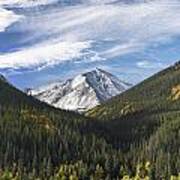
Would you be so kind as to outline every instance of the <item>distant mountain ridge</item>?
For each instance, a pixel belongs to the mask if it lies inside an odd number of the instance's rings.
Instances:
[[[37,89],[33,89],[30,94],[42,101],[54,106],[55,107],[67,110],[69,110],[81,112],[88,110],[98,105],[114,96],[123,92],[127,89],[131,87],[131,84],[122,81],[113,75],[101,69],[96,68],[96,69],[89,72],[78,75],[71,79],[69,79],[63,82],[55,82],[49,85],[41,87]]]

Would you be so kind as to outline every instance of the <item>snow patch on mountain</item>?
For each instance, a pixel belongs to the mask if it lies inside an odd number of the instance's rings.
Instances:
[[[71,79],[69,79],[63,82],[59,81],[46,86],[41,87],[37,89],[31,90],[31,94],[38,99],[47,103],[55,107],[67,110],[69,110],[81,112],[88,110],[98,105],[116,95],[117,95],[131,87],[131,85],[118,79],[118,78],[107,72],[103,70],[99,69],[95,69],[95,70],[82,74],[78,75],[75,77]]]

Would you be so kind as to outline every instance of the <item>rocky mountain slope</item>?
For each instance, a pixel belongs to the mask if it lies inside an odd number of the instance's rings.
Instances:
[[[85,111],[94,107],[109,99],[114,96],[119,94],[127,89],[131,87],[131,85],[125,82],[121,81],[117,78],[111,74],[107,72],[100,69],[95,69],[95,70],[82,74],[78,75],[71,79],[69,79],[63,82],[56,82],[46,86],[40,87],[39,89],[35,89],[31,91],[31,94],[38,99],[49,104],[54,106],[55,107],[67,110],[78,111],[80,112]]]

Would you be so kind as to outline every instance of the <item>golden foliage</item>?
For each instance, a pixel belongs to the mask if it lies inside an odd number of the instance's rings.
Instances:
[[[170,99],[174,101],[175,101],[180,99],[180,84],[178,85],[177,85],[173,87],[172,87]]]
[[[51,120],[46,115],[42,115],[32,111],[25,110],[21,110],[21,115],[25,121],[26,120],[33,122],[49,131],[54,132],[52,131],[56,130],[56,128],[53,124]]]
[[[127,102],[123,108],[121,110],[121,115],[127,115],[127,114],[135,112],[135,108],[134,108],[132,103]]]

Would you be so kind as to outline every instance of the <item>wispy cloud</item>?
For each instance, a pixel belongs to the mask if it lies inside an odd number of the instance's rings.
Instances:
[[[90,0],[75,6],[63,7],[59,6],[36,11],[26,14],[24,20],[16,24],[11,31],[20,32],[29,32],[29,35],[20,41],[22,41],[30,44],[28,48],[24,48],[14,52],[1,54],[0,57],[0,68],[6,68],[35,67],[42,66],[43,63],[46,66],[59,63],[82,56],[84,49],[90,48],[90,41],[96,42],[106,40],[104,45],[103,43],[100,48],[96,49],[91,46],[95,52],[94,60],[109,59],[136,52],[141,52],[150,47],[154,46],[158,47],[159,45],[174,40],[172,39],[180,35],[180,21],[179,0],[163,0],[148,1],[130,4],[120,3],[113,3],[115,0],[106,0],[102,1],[98,0]],[[2,30],[12,23],[5,24],[5,22],[8,18],[5,18],[6,20],[0,20],[0,26]],[[56,38],[56,44],[52,43]],[[148,67],[148,64],[144,64],[144,67]],[[12,5],[12,0],[8,3]],[[143,67],[143,63],[138,65]],[[4,11],[8,10],[2,9]],[[32,42],[37,42],[33,44]]]
[[[52,4],[58,2],[58,0],[35,0],[37,1],[31,0],[1,0],[0,3],[0,5],[11,7],[19,7],[23,8],[27,7],[25,8],[29,7],[33,7],[37,6],[44,5]]]
[[[134,52],[137,52],[144,48],[144,43],[127,42],[127,43],[113,46],[113,47],[108,49],[101,53],[100,52],[101,56],[105,57],[109,59],[110,58],[112,58],[127,54]]]
[[[166,65],[161,62],[153,62],[146,60],[142,60],[144,61],[140,61],[136,63],[136,64],[138,68],[149,69],[155,69],[164,68],[168,65]]]
[[[23,16],[17,15],[11,11],[10,10],[6,10],[6,9],[0,7],[0,32],[1,32],[5,31],[8,26],[15,22],[20,20],[20,18],[21,20]]]
[[[39,68],[37,69],[43,68],[48,66],[52,66],[63,62],[66,61],[72,60],[75,58],[79,58],[83,55],[82,50],[83,50],[90,47],[90,43],[88,42],[58,42],[60,43],[47,42],[50,44],[44,43],[46,44],[40,44],[36,46],[18,51],[0,55],[0,68],[12,68],[16,69],[21,68]]]

